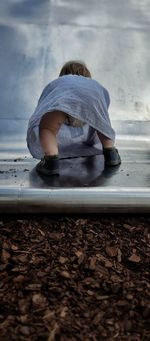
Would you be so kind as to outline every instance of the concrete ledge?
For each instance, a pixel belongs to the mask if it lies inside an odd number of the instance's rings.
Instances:
[[[32,213],[36,214],[43,213],[89,213],[118,212],[132,212],[137,213],[141,212],[145,213],[150,212],[150,188],[126,188],[122,187],[104,188],[78,188],[56,189],[37,189],[10,187],[0,186],[0,213]]]

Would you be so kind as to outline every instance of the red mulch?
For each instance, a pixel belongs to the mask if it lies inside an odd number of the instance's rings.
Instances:
[[[57,216],[0,217],[0,244],[2,253],[0,267],[0,341],[15,340],[30,341],[59,341],[116,340],[143,341],[150,340],[150,216],[98,216],[85,217]]]

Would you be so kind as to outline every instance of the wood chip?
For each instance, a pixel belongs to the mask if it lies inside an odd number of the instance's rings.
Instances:
[[[115,246],[107,246],[105,250],[108,256],[112,257],[112,258],[117,256],[118,252],[118,248]]]
[[[96,266],[97,258],[98,257],[95,256],[91,257],[89,267],[90,270],[95,270]]]
[[[93,321],[94,325],[98,325],[99,323],[102,319],[105,313],[102,311],[103,312],[98,312],[94,318]]]
[[[120,249],[118,249],[117,259],[120,264],[122,260],[122,253]]]
[[[61,318],[65,318],[68,311],[68,309],[65,305],[65,307],[62,307],[60,312],[60,316]]]
[[[13,282],[16,283],[23,283],[25,279],[25,276],[23,275],[19,275],[13,279]]]
[[[13,244],[11,246],[11,250],[16,251],[18,250],[18,246]]]
[[[65,236],[63,235],[65,234],[61,233],[51,232],[53,233],[49,233],[49,237],[50,239],[59,240],[63,238]]]
[[[18,302],[19,310],[21,314],[25,315],[28,311],[30,304],[28,300],[26,299],[19,299]]]
[[[23,315],[19,316],[19,320],[22,324],[26,324],[29,323],[29,318],[27,314],[25,315]]]
[[[42,306],[46,304],[46,299],[42,294],[38,293],[37,293],[32,296],[32,300],[33,304],[37,305],[38,306]]]
[[[132,262],[139,263],[141,260],[140,256],[138,256],[138,255],[134,253],[127,259]]]
[[[28,284],[25,288],[27,289],[25,290],[35,291],[40,290],[42,285],[39,283],[32,283]]]
[[[106,259],[104,263],[106,268],[112,268],[113,266],[112,262]]]
[[[55,337],[59,330],[59,326],[57,322],[55,322],[49,334],[48,339],[47,341],[56,341],[56,338]]]
[[[64,264],[68,261],[68,258],[61,256],[59,258],[59,263]]]
[[[75,253],[75,254],[78,258],[82,256],[83,254],[83,252],[79,250],[78,249]]]
[[[38,228],[38,230],[42,236],[45,236],[45,234],[42,230]]]
[[[46,311],[43,317],[43,320],[51,321],[52,319],[55,315],[55,311],[53,310],[46,310]]]
[[[30,335],[30,328],[27,326],[20,326],[19,330],[21,334],[28,336]]]
[[[69,272],[64,270],[65,271],[61,271],[60,274],[61,277],[68,279],[71,277]]]
[[[5,241],[6,242],[3,242],[2,248],[6,250],[9,250],[10,248],[10,244]]]
[[[78,250],[75,252],[75,254],[78,258],[78,264],[81,265],[85,259],[85,255],[82,251]]]
[[[123,224],[123,227],[128,230],[132,229],[131,228],[131,225],[127,224]]]
[[[2,257],[1,255],[2,259],[2,262],[5,262],[3,263],[8,262],[8,260],[9,260],[11,256],[9,252],[4,249],[2,249]]]

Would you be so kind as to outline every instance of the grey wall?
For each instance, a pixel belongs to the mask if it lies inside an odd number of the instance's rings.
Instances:
[[[24,141],[28,120],[32,113],[43,88],[48,82],[57,77],[60,68],[64,62],[70,59],[81,59],[86,62],[94,77],[109,89],[111,96],[111,102],[110,115],[112,120],[119,120],[143,121],[150,120],[150,59],[149,55],[150,47],[149,33],[150,29],[150,0],[78,0],[74,1],[66,0],[1,0],[0,5],[0,79],[0,141],[7,141]]]

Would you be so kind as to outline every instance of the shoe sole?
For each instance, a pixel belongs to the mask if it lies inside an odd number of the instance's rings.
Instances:
[[[117,166],[121,164],[121,160],[119,161],[114,161],[107,163],[105,163],[105,165],[106,167]]]
[[[47,176],[51,175],[55,175],[59,176],[59,171],[57,170],[50,171],[45,169],[41,169],[37,167],[39,166],[36,166],[36,171],[41,174],[45,175],[49,175]]]

